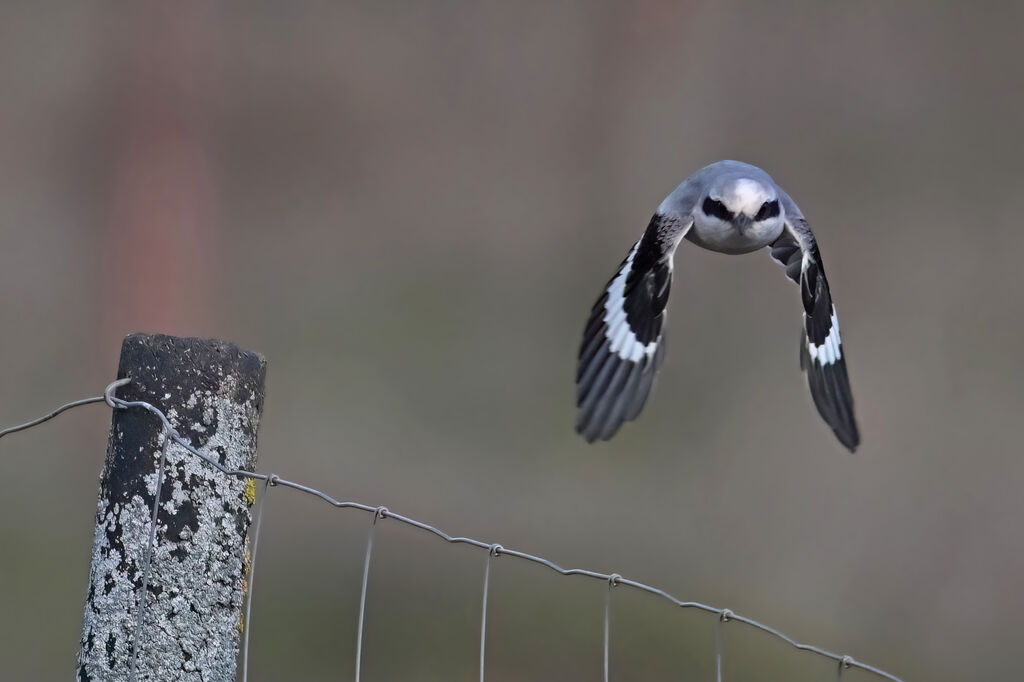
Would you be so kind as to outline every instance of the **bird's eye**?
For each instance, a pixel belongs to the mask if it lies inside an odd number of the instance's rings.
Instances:
[[[733,217],[732,213],[719,201],[707,196],[702,205],[702,209],[705,215],[716,217],[724,221],[731,221]]]
[[[761,221],[769,218],[778,216],[780,212],[780,208],[778,200],[775,200],[763,203],[754,218],[755,221]]]

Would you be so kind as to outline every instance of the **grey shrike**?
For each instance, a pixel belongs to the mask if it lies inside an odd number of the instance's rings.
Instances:
[[[684,237],[700,247],[725,254],[743,254],[770,246],[772,259],[786,268],[786,275],[800,286],[803,310],[800,363],[808,378],[811,395],[819,413],[845,447],[854,452],[860,440],[836,313],[818,248],[806,219],[792,199],[761,168],[728,159],[706,166],[687,178],[661,203],[640,240],[636,242],[592,309],[579,348],[577,375],[577,431],[589,442],[610,439],[625,421],[634,420],[645,405],[665,352],[664,326],[675,250]]]

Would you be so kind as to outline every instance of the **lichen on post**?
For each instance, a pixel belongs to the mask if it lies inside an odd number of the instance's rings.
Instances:
[[[168,445],[146,596],[145,617],[136,643],[133,638],[140,601],[144,560],[157,481],[158,464],[164,437],[159,419],[142,408],[114,409],[105,465],[102,471],[77,680],[128,681],[133,645],[137,645],[137,679],[168,681],[200,680],[226,682],[235,678],[246,565],[246,544],[252,498],[247,479],[228,476],[171,441]],[[193,447],[231,469],[255,469],[257,432],[263,404],[266,363],[261,356],[221,341],[136,334],[123,341],[118,376],[132,381],[116,393],[123,400],[149,402],[165,413],[174,429]]]

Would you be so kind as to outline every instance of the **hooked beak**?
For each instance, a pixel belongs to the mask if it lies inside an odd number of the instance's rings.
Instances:
[[[734,224],[742,236],[745,233],[752,223],[752,219],[744,213],[738,213],[734,218]]]

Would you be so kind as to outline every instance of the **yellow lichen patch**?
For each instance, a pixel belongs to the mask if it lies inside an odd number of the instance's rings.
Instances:
[[[254,504],[256,495],[256,486],[255,479],[247,478],[245,482],[244,495],[248,506],[252,506]]]

